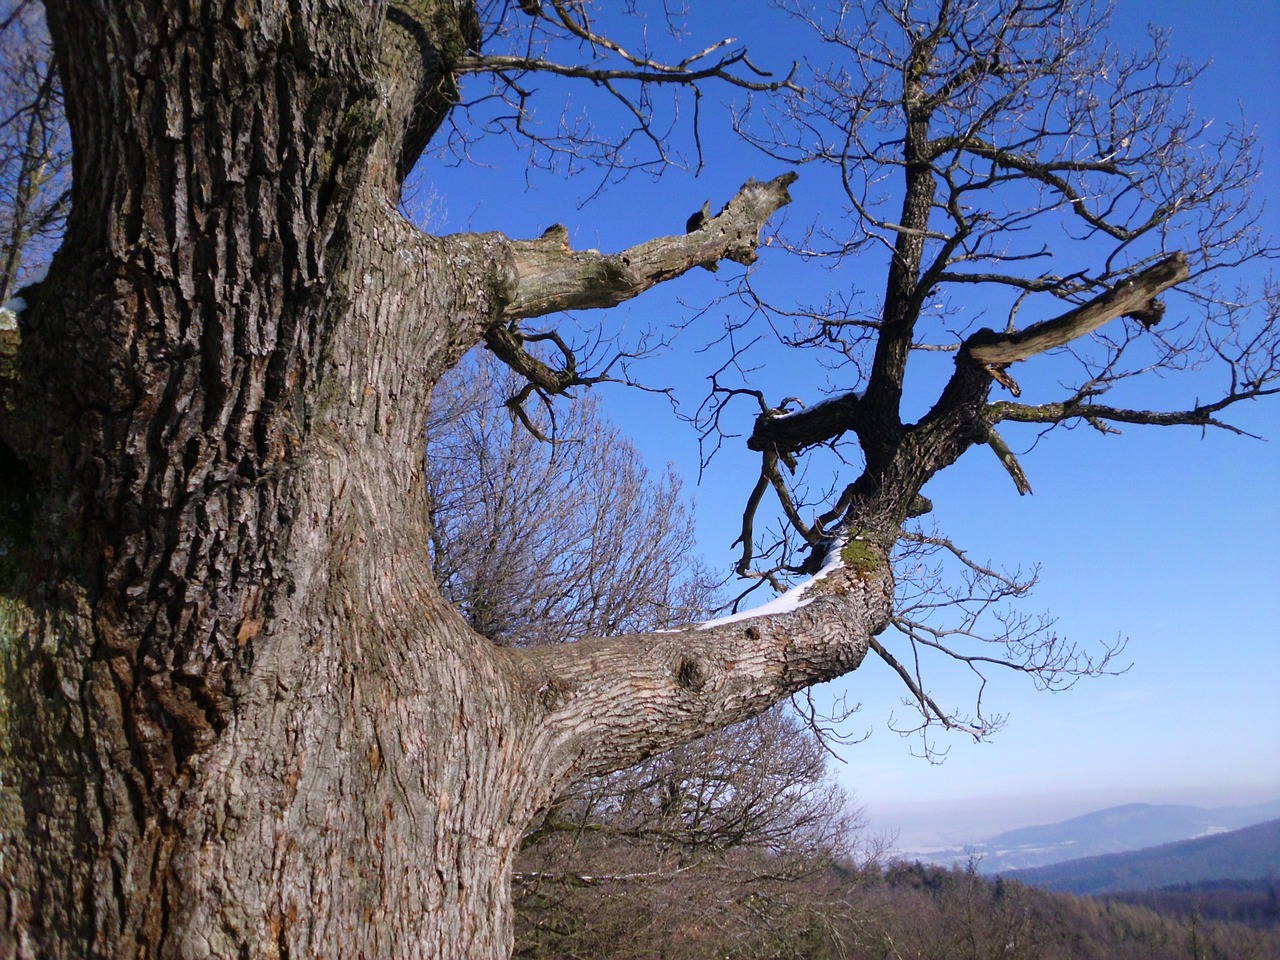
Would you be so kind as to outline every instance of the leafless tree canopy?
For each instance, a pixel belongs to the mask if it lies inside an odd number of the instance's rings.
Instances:
[[[681,481],[671,471],[652,479],[632,445],[600,414],[594,396],[566,400],[556,411],[554,429],[544,409],[536,436],[500,402],[514,391],[515,377],[491,359],[475,358],[453,371],[437,391],[427,429],[427,475],[432,501],[432,544],[437,582],[477,631],[499,643],[524,645],[568,642],[579,638],[665,628],[705,617],[716,605],[716,584],[698,560],[692,518],[681,495]]]
[[[858,817],[845,794],[828,778],[824,751],[809,728],[778,706],[761,716],[688,744],[627,770],[575,786],[535,821],[515,873],[518,956],[538,957],[579,956],[630,957],[731,955],[763,958],[789,954],[798,935],[835,923],[844,908],[822,896],[823,877],[839,863],[851,862]]]
[[[1032,492],[1032,478],[1000,430],[1004,424],[1032,424],[1040,431],[1082,423],[1109,434],[1130,423],[1230,429],[1229,407],[1277,391],[1279,336],[1274,291],[1237,291],[1230,268],[1276,255],[1258,227],[1256,136],[1244,121],[1212,123],[1194,113],[1188,92],[1200,68],[1171,58],[1161,30],[1131,53],[1105,35],[1109,12],[1102,4],[1000,0],[780,5],[817,35],[814,57],[797,76],[805,95],[769,98],[736,115],[737,131],[767,155],[806,171],[806,185],[834,192],[840,209],[782,237],[790,251],[825,268],[814,280],[854,275],[857,288],[791,304],[749,278],[727,302],[741,304],[739,326],[762,320],[789,347],[817,351],[832,387],[825,399],[800,386],[770,397],[735,372],[752,364],[738,352],[718,372],[698,419],[713,450],[751,407],[757,415],[747,446],[761,453],[761,473],[744,511],[738,573],[772,582],[811,571],[833,532],[876,528],[896,540],[900,523],[932,510],[920,488],[971,446],[986,446],[1021,495]],[[1052,688],[1114,665],[1115,647],[1089,651],[1058,639],[1050,619],[1018,612],[1008,604],[1026,595],[1036,578],[978,563],[937,529],[940,520],[904,528],[899,546],[898,640],[879,638],[871,647],[908,686],[921,717],[982,735],[999,725],[999,716],[934,703],[922,664],[939,655],[973,669],[981,689],[987,665],[1012,666]],[[1142,407],[1147,378],[1187,375],[1217,391],[1183,410]],[[955,373],[937,390],[912,372],[942,355],[954,358]]]

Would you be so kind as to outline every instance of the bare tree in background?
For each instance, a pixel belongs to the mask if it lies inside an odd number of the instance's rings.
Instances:
[[[866,308],[818,317],[818,336],[851,360],[844,392],[804,408],[760,395],[750,447],[762,454],[761,482],[744,515],[742,568],[752,572],[755,509],[771,488],[809,556],[784,565],[816,577],[768,614],[542,646],[492,643],[443,598],[436,580],[422,439],[434,385],[482,342],[525,381],[516,408],[599,380],[551,319],[564,311],[609,308],[699,266],[755,261],[761,226],[788,201],[794,172],[743,189],[680,231],[611,253],[572,249],[563,226],[524,240],[497,233],[429,236],[399,213],[403,180],[444,126],[531,134],[528,75],[583,80],[627,118],[620,140],[666,164],[670,116],[655,94],[715,82],[782,96],[795,82],[763,78],[726,42],[661,57],[638,16],[611,18],[606,36],[591,5],[573,0],[520,3],[49,0],[49,22],[76,152],[72,209],[48,278],[24,289],[16,330],[0,330],[2,708],[0,751],[0,946],[19,957],[506,956],[512,945],[510,878],[528,823],[574,783],[613,772],[766,710],[796,692],[856,669],[870,650],[904,679],[925,715],[965,723],[932,703],[909,654],[878,637],[894,623],[918,650],[955,637],[931,635],[924,607],[903,615],[892,560],[928,480],[973,446],[989,447],[1020,488],[1028,476],[995,428],[1011,422],[1225,426],[1229,406],[1276,390],[1277,319],[1204,292],[1218,270],[1266,253],[1247,228],[1248,140],[1205,162],[1200,132],[1171,104],[1186,80],[1158,53],[1129,65],[1105,49],[1091,8],[1055,3],[887,5],[853,32],[824,27],[855,68],[810,78],[808,99],[753,135],[778,157],[833,169],[859,228],[831,249],[884,250],[884,295]],[[1123,404],[1126,390],[1194,356],[1223,371],[1216,398],[1173,412]],[[858,443],[814,520],[802,511],[777,468],[845,437]],[[982,283],[1010,294],[1006,323],[992,331],[935,319],[949,292]],[[926,347],[955,363],[916,421],[905,412],[907,364]],[[1095,669],[1044,639],[1023,659],[1001,643],[991,658],[1049,679]],[[1039,399],[1040,381],[1015,365],[1056,350],[1081,366],[1066,395]],[[543,143],[619,173],[638,164],[571,126]],[[1026,222],[1060,217],[1074,253],[1019,248]],[[458,85],[472,74],[494,79],[490,95],[465,93]]]
[[[29,270],[45,265],[61,232],[69,200],[70,147],[53,58],[40,4],[27,0],[8,0],[0,4],[0,304],[7,303],[29,275]]]
[[[517,955],[531,957],[588,956],[610,958],[737,956],[768,958],[810,956],[846,919],[845,903],[825,895],[829,871],[854,857],[860,817],[826,770],[826,753],[811,729],[780,705],[763,714],[618,773],[573,787],[536,821],[516,871]]]
[[[566,400],[553,425],[543,410],[535,429],[556,438],[544,442],[498,401],[517,393],[522,383],[492,358],[465,361],[437,390],[427,425],[427,479],[432,505],[432,546],[436,582],[476,631],[498,643],[529,645],[567,642],[578,638],[661,629],[704,618],[718,605],[715,582],[697,558],[693,519],[681,494],[681,483],[670,467],[660,478],[651,478],[634,447],[603,417],[593,396]]]

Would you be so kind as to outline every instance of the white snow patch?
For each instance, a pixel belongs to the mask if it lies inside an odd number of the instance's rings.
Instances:
[[[19,295],[11,298],[0,309],[0,329],[16,329],[18,321],[18,315],[28,309],[28,304],[24,297]],[[30,287],[44,280],[48,274],[49,264],[46,262],[31,270],[23,277],[22,288]]]
[[[805,593],[815,584],[832,571],[841,568],[843,564],[840,555],[844,542],[842,538],[837,538],[829,549],[819,571],[810,578],[762,605],[754,608],[696,624],[697,629],[706,629],[758,617],[789,613],[799,609],[811,602],[813,598],[805,598]]]
[[[810,413],[824,406],[839,402],[851,395],[861,400],[864,394],[863,390],[856,390],[825,398],[807,407],[802,407],[798,409],[775,415],[773,419],[780,420],[791,418],[803,413]]]
[[[0,309],[0,328],[9,329],[17,328],[17,315],[28,309],[28,304],[24,297],[17,295],[8,300]],[[22,279],[22,289],[30,287],[45,280],[50,265],[46,262],[33,269],[29,270]]]

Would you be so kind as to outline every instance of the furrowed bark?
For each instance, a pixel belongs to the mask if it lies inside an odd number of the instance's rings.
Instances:
[[[4,715],[0,752],[0,954],[22,957],[505,957],[512,947],[508,878],[527,820],[574,778],[608,771],[757,712],[793,692],[856,668],[890,619],[894,588],[888,555],[925,482],[976,442],[1001,447],[990,425],[1028,412],[987,402],[999,370],[1127,313],[1154,320],[1153,297],[1186,274],[1175,257],[1061,318],[1012,334],[972,337],[936,406],[916,425],[900,423],[902,377],[920,307],[921,260],[937,187],[928,151],[929,103],[920,84],[934,40],[920,39],[906,80],[908,181],[868,391],[789,416],[762,416],[752,437],[773,483],[778,459],[853,429],[869,465],[815,532],[815,559],[836,546],[838,558],[789,610],[644,636],[588,639],[547,650],[498,649],[443,602],[432,578],[422,432],[433,383],[467,350],[483,341],[549,391],[574,371],[533,366],[518,321],[560,310],[611,306],[699,265],[755,259],[762,223],[786,201],[794,174],[747,185],[714,218],[612,255],[568,249],[566,230],[515,242],[498,233],[426,237],[396,211],[402,180],[458,99],[456,77],[480,43],[475,3],[453,0],[237,2],[49,0],[76,148],[75,202],[64,245],[15,332],[0,339],[0,465],[20,488],[0,505]]]

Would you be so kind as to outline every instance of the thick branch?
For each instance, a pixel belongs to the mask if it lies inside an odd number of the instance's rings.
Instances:
[[[1054,319],[1039,322],[1012,334],[999,335],[984,330],[969,338],[967,348],[970,356],[981,365],[1002,365],[1023,360],[1083,337],[1118,317],[1130,314],[1146,316],[1155,311],[1153,301],[1161,293],[1188,278],[1190,274],[1186,256],[1180,253],[1168,257],[1085,304]]]
[[[751,613],[680,630],[510,651],[547,714],[548,732],[560,742],[575,776],[604,773],[623,767],[716,728],[752,716],[794,692],[852,671],[862,662],[871,640],[888,625],[894,593],[891,567],[885,553],[861,541],[829,557],[821,573],[805,585],[798,601],[793,593]]]
[[[756,451],[774,450],[780,453],[795,452],[827,441],[852,429],[861,400],[860,393],[851,392],[824,401],[793,413],[779,414],[765,413],[757,418],[752,434],[747,441],[748,448]]]
[[[500,317],[503,321],[539,316],[567,310],[610,307],[634,297],[652,287],[700,265],[711,265],[724,258],[747,265],[755,261],[760,232],[767,218],[791,200],[787,189],[798,177],[790,172],[766,183],[749,180],[719,214],[691,233],[657,238],[615,254],[570,250],[561,235],[514,242],[512,246],[519,277],[517,290]]]
[[[395,0],[388,6],[382,38],[380,84],[387,121],[380,147],[387,152],[373,162],[386,165],[385,174],[395,173],[390,185],[396,192],[458,99],[458,89],[454,73],[467,52],[477,49],[481,40],[480,25],[473,8],[461,3],[451,15],[440,15],[442,5],[421,0]]]

